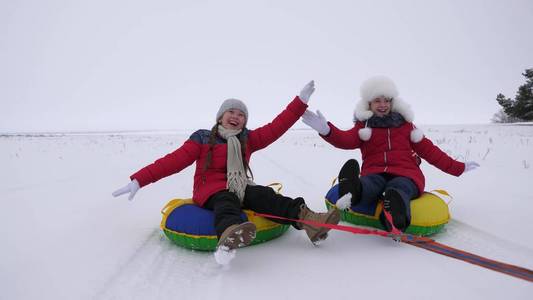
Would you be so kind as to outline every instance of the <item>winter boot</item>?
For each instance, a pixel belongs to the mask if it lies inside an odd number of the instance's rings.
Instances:
[[[407,211],[403,200],[401,196],[395,189],[390,189],[385,192],[383,203],[383,209],[390,213],[392,217],[394,226],[401,231],[404,232],[406,228],[410,225],[410,221],[407,216]],[[383,211],[380,215],[379,219],[381,223],[385,228],[385,230],[389,232],[392,230],[392,226],[385,217]]]
[[[327,213],[317,213],[311,210],[304,204],[302,204],[298,217],[299,219],[303,220],[329,224],[338,224],[340,220],[340,213],[338,210],[334,209],[329,210]],[[298,226],[305,231],[312,243],[316,245],[321,241],[326,239],[328,235],[329,228],[322,227],[310,225],[303,223],[298,223]]]
[[[228,248],[225,250],[230,250],[243,247],[249,245],[255,239],[256,233],[256,227],[254,223],[250,222],[244,222],[244,223],[232,225],[225,229],[220,238],[217,247],[223,247]]]
[[[350,159],[343,165],[339,173],[338,179],[339,185],[339,199],[350,192],[352,196],[351,201],[351,205],[356,205],[360,202],[361,194],[361,183],[359,179],[360,169],[358,162],[354,159]]]

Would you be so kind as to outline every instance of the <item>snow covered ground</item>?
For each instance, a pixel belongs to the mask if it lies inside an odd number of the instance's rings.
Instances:
[[[191,197],[192,168],[142,189],[131,203],[126,197],[112,198],[111,192],[127,183],[130,174],[179,146],[193,130],[174,132],[14,135],[0,135],[0,299],[335,299],[531,299],[533,291],[532,283],[384,238],[335,232],[320,247],[313,247],[303,232],[292,230],[274,241],[238,250],[236,259],[227,267],[218,266],[210,253],[195,252],[175,246],[159,232],[160,210],[172,197]],[[533,269],[533,188],[533,126],[477,125],[422,126],[426,135],[452,156],[460,160],[473,160],[482,164],[479,169],[458,178],[448,175],[424,162],[422,166],[427,178],[427,190],[445,189],[453,196],[450,207],[453,219],[445,231],[434,237],[440,242],[491,258]],[[295,197],[302,195],[313,209],[325,210],[323,198],[342,163],[349,158],[360,158],[359,152],[335,149],[324,142],[311,130],[292,130],[270,147],[254,154],[251,165],[257,183],[283,182],[283,194]]]

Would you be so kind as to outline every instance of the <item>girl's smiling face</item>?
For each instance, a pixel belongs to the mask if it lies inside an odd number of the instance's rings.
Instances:
[[[382,97],[378,97],[371,101],[369,105],[370,105],[370,109],[374,114],[375,115],[379,117],[382,117],[390,113],[391,109],[391,101],[393,101],[389,98]]]
[[[244,126],[246,122],[246,118],[245,113],[238,109],[230,109],[226,111],[225,111],[220,120],[220,123],[224,128],[234,130],[238,130],[243,129]]]

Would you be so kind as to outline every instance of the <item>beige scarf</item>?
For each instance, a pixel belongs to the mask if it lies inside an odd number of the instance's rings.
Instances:
[[[241,144],[238,138],[236,136],[243,130],[233,130],[224,128],[221,124],[218,127],[218,134],[223,138],[227,140],[227,187],[230,192],[234,192],[238,197],[242,203],[244,196],[246,187],[248,184],[255,185],[248,177],[244,168],[241,150]]]

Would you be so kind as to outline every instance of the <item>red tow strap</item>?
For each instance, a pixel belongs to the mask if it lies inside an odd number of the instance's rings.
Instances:
[[[387,232],[382,230],[372,229],[368,229],[351,226],[328,224],[306,220],[294,219],[265,214],[254,212],[254,215],[267,218],[284,220],[302,223],[317,227],[323,227],[348,232],[355,234],[365,234],[376,235],[384,237],[390,237],[399,242],[402,242],[440,254],[460,260],[489,269],[531,282],[533,282],[533,271],[526,268],[505,263],[493,260],[442,244],[430,238],[403,233],[394,227],[390,213],[385,211],[385,216],[392,226],[392,232]]]
[[[311,225],[317,227],[323,227],[352,233],[355,234],[361,234],[376,235],[386,237],[393,237],[399,233],[390,233],[382,230],[361,228],[357,227],[350,226],[338,225],[323,223],[307,220],[295,219],[266,214],[254,212],[254,215],[267,218],[284,220],[289,221]],[[401,233],[398,229],[394,228],[395,229],[401,234]]]

